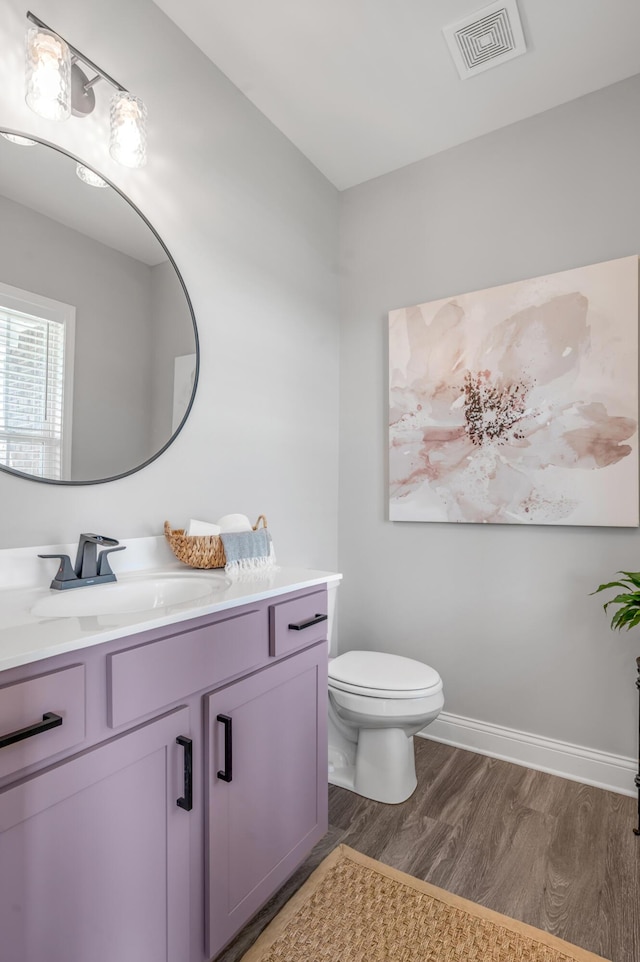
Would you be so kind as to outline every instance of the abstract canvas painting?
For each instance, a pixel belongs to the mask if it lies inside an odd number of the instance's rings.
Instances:
[[[392,311],[389,315],[389,520],[407,521],[638,526],[638,257],[633,256]]]

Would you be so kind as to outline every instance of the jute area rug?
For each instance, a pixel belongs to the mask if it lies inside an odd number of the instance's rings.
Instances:
[[[524,962],[604,962],[600,957],[537,929],[492,911],[386,866],[341,844],[329,855],[285,906],[243,957],[242,962],[377,962]]]

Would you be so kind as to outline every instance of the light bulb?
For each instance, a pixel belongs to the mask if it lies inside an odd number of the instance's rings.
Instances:
[[[80,180],[90,186],[100,188],[107,188],[107,183],[91,169],[83,165],[78,163],[76,167],[76,173]]]
[[[35,26],[28,29],[26,47],[26,102],[34,112],[45,119],[64,120],[71,115],[71,88],[70,84],[71,62],[70,52],[66,42],[52,32]]]
[[[134,168],[143,167],[146,163],[146,126],[147,108],[141,100],[124,91],[118,91],[111,100],[110,113],[110,153],[113,159],[124,166]]]

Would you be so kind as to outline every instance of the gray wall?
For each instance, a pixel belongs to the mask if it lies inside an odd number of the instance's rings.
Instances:
[[[150,333],[153,271],[148,266],[30,209],[0,196],[0,282],[73,305],[76,309],[72,447],[72,477],[89,479],[113,476],[144,461],[150,455],[151,393]]]
[[[57,488],[0,474],[1,547],[73,541],[81,530],[98,530],[118,538],[161,534],[165,517],[177,527],[192,517],[213,518],[231,511],[267,515],[280,562],[335,569],[337,554],[337,429],[338,423],[337,192],[149,0],[41,0],[37,14],[147,103],[149,114],[149,162],[145,170],[131,171],[112,163],[107,152],[109,89],[98,85],[99,110],[88,118],[56,124],[38,118],[24,105],[24,5],[16,0],[0,0],[0,124],[42,137],[71,151],[113,181],[149,218],[175,258],[193,302],[202,348],[200,385],[191,416],[175,443],[146,470],[107,485]]]
[[[640,539],[637,529],[454,524],[394,523],[387,521],[386,457],[387,433],[387,314],[388,310],[640,252],[640,193],[638,186],[640,76],[342,193],[341,261],[342,277],[340,504],[340,567],[345,577],[340,599],[340,648],[388,649],[432,663],[443,675],[447,710],[458,715],[608,752],[634,756],[637,734],[634,656],[640,653],[637,634],[612,635],[598,599],[588,594],[620,568],[639,569]]]

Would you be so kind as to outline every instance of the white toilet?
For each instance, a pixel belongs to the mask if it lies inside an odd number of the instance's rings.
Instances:
[[[442,680],[436,670],[423,663],[397,655],[371,651],[349,651],[329,661],[329,782],[380,802],[399,803],[410,797],[417,785],[415,766],[413,736],[437,717],[444,705]]]

